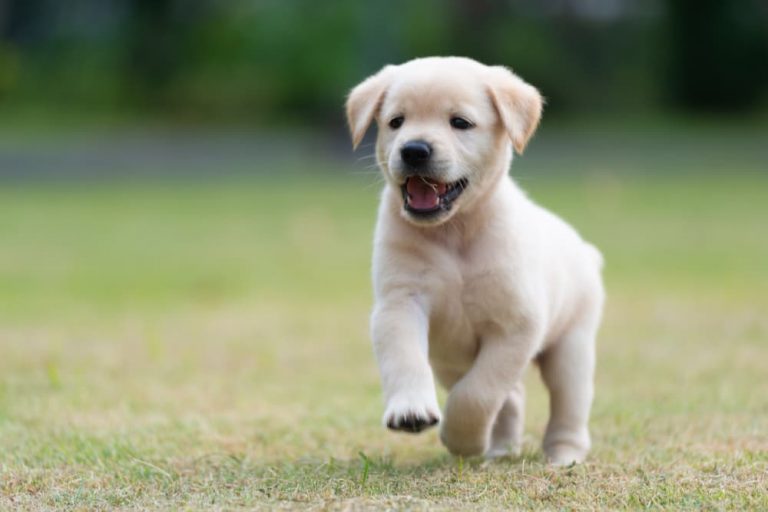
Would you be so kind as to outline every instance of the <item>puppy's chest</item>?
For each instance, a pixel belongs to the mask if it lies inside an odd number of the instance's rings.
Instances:
[[[504,325],[512,316],[515,310],[516,296],[514,282],[509,272],[497,266],[472,267],[469,263],[463,262],[454,269],[459,279],[445,278],[437,296],[431,297],[432,310],[430,317],[430,354],[437,359],[462,361],[474,359],[480,342],[490,329],[496,330],[497,326]]]

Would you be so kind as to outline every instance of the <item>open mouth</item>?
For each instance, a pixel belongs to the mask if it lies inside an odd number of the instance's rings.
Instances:
[[[408,178],[401,188],[406,210],[411,213],[421,215],[428,215],[443,211],[448,211],[453,203],[461,194],[468,185],[468,179],[462,178],[451,183],[445,183],[421,176],[414,176]]]

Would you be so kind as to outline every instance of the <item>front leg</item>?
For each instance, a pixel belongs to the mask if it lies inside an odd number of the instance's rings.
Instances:
[[[450,391],[445,411],[445,419],[441,433],[441,440],[452,454],[465,456],[488,454],[492,427],[505,401],[518,384],[527,365],[531,360],[537,337],[532,330],[518,333],[491,337],[483,340],[476,361],[470,370]]]
[[[380,371],[386,406],[383,422],[390,429],[416,433],[437,424],[440,419],[440,411],[437,401],[433,375],[428,360],[428,318],[425,307],[413,296],[407,295],[400,297],[391,297],[376,304],[372,317],[372,336],[375,353]]]

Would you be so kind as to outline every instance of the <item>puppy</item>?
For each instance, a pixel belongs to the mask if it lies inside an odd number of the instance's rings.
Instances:
[[[381,198],[375,235],[373,262],[374,308],[370,326],[386,402],[384,423],[391,429],[416,433],[441,421],[433,377],[449,390],[439,437],[451,453],[459,455],[493,457],[519,453],[523,431],[524,400],[523,373],[530,362],[537,362],[550,395],[550,415],[542,446],[549,462],[560,465],[583,461],[590,447],[588,420],[593,394],[595,340],[604,301],[600,253],[565,222],[529,199],[507,174],[514,152],[521,154],[541,118],[542,99],[537,90],[504,67],[489,67],[467,58],[431,57],[386,67],[354,88],[347,99],[346,112],[355,148],[375,118],[378,128],[376,159],[387,182]]]

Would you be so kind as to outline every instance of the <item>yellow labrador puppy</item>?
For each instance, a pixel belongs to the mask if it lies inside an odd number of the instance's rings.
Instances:
[[[514,151],[521,154],[541,118],[542,99],[537,90],[504,67],[489,67],[467,58],[431,57],[384,68],[351,90],[345,107],[355,147],[375,118],[379,127],[375,155],[386,180],[378,215],[373,256],[374,307],[371,330],[386,401],[384,421],[389,428],[417,433],[441,420],[433,376],[449,390],[441,432],[441,441],[453,454],[497,456],[519,452],[523,428],[524,391],[521,379],[528,364],[536,360],[550,394],[550,415],[543,448],[551,464],[567,464],[583,461],[590,447],[588,420],[592,400],[596,334],[604,302],[600,253],[559,217],[532,202],[507,174]]]

